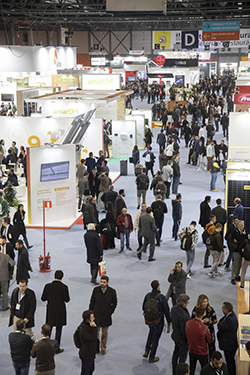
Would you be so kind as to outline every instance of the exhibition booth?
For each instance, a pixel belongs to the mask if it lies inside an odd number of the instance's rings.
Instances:
[[[144,136],[145,138],[145,115],[139,114],[136,115],[134,114],[130,115],[128,115],[124,118],[127,120],[131,121],[135,121],[135,144],[138,146],[139,150],[143,150],[145,147]]]

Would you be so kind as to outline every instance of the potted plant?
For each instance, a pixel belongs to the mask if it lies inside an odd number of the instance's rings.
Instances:
[[[8,182],[8,183],[4,190],[4,196],[3,198],[7,201],[10,208],[10,216],[12,217],[20,202],[19,201],[17,198],[17,192],[15,188],[12,184],[13,183]]]

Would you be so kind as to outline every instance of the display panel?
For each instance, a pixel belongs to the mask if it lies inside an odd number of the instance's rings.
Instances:
[[[41,170],[40,181],[43,182],[58,180],[67,179],[69,178],[69,161],[65,162],[59,162],[51,163],[41,164]]]
[[[14,94],[1,94],[1,101],[4,102],[13,102],[14,100]]]

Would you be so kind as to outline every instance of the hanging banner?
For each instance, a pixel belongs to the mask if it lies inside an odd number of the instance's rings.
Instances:
[[[196,31],[182,31],[181,47],[187,49],[194,49],[198,48],[199,40],[199,34],[198,30],[194,30]]]
[[[171,47],[171,31],[154,31],[153,34],[153,43],[154,49],[170,49]]]

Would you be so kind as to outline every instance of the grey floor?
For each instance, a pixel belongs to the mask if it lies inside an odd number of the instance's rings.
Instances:
[[[185,261],[185,253],[180,249],[179,242],[174,242],[171,238],[171,201],[167,200],[169,212],[166,216],[164,226],[162,247],[156,249],[155,256],[157,261],[148,263],[145,254],[142,261],[138,260],[136,256],[137,241],[134,233],[131,234],[131,246],[134,252],[126,251],[122,254],[118,254],[119,242],[116,243],[116,249],[105,251],[105,258],[110,279],[110,285],[116,289],[118,296],[118,306],[113,317],[113,325],[109,331],[107,355],[103,356],[97,355],[95,375],[140,375],[171,374],[171,356],[173,349],[173,343],[170,334],[164,333],[161,338],[157,354],[161,358],[157,364],[149,364],[142,359],[148,328],[144,323],[141,306],[144,296],[150,289],[150,282],[154,279],[160,280],[162,293],[166,293],[168,286],[167,277],[176,260]],[[67,306],[68,314],[68,325],[63,329],[62,346],[66,351],[56,357],[56,374],[70,374],[74,375],[80,373],[80,361],[78,357],[78,352],[73,343],[72,336],[77,326],[81,321],[81,312],[87,308],[93,287],[90,284],[89,266],[86,262],[86,252],[83,242],[83,230],[81,225],[77,225],[69,231],[46,230],[47,248],[52,256],[52,270],[61,269],[65,272],[64,282],[69,286],[71,301]],[[200,238],[196,251],[196,257],[193,269],[195,274],[187,283],[187,293],[190,297],[189,311],[191,311],[199,294],[204,293],[208,295],[211,305],[215,308],[218,318],[222,317],[221,306],[224,299],[232,302],[236,309],[236,287],[230,284],[230,274],[223,271],[222,275],[214,279],[208,278],[208,271],[203,268],[204,247]],[[183,197],[183,215],[182,226],[187,226],[191,220],[199,221],[199,205],[206,195],[210,195],[209,186],[210,174],[205,171],[197,171],[196,167],[187,164],[187,151],[181,140],[181,178],[182,184],[179,189]],[[44,323],[46,306],[40,299],[44,284],[53,280],[53,274],[39,274],[38,269],[38,258],[42,251],[42,230],[28,230],[28,237],[34,246],[30,253],[30,258],[34,271],[31,275],[29,287],[36,292],[37,302],[35,334],[39,337],[40,327]],[[0,375],[9,375],[14,373],[9,352],[8,335],[12,328],[8,328],[9,312],[0,312]],[[125,188],[128,211],[134,218],[136,213],[136,190],[132,168],[130,164],[128,176],[119,178],[115,185],[115,189]],[[224,183],[221,175],[219,175],[217,185],[219,193],[211,192],[212,198],[211,207],[216,206],[215,200],[219,197],[224,200]],[[146,108],[147,104],[135,101],[134,108]],[[150,190],[147,194],[147,203],[151,204],[154,198]],[[222,129],[216,136],[217,141],[222,138]],[[154,143],[153,148],[158,156],[158,145]],[[31,363],[30,374],[34,369],[34,359]],[[110,168],[117,168],[117,165],[110,163]],[[196,373],[200,374],[200,368],[198,364]],[[160,130],[155,129],[153,134],[157,134]],[[198,225],[199,233],[203,232]],[[11,293],[15,285],[10,288]],[[157,161],[155,169],[159,166]]]

